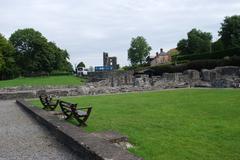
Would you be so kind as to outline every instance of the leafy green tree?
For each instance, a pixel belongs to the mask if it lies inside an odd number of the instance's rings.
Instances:
[[[57,46],[54,42],[49,42],[48,45],[50,51],[51,57],[52,55],[51,61],[52,59],[51,63],[54,70],[61,71],[70,71],[70,73],[73,69],[72,66],[67,60],[69,59],[69,55],[67,51],[68,50],[63,50],[58,47]]]
[[[49,52],[47,43],[47,39],[39,32],[31,28],[26,28],[28,29],[20,29],[13,33],[9,39],[15,48],[16,52],[16,57],[17,65],[21,68],[23,72],[29,72],[27,73],[33,72],[37,72],[44,71],[49,72],[52,70],[50,62],[51,62],[51,53],[49,56]]]
[[[14,55],[14,49],[13,47],[5,37],[0,34],[0,76],[1,74],[0,79],[8,79],[16,77],[18,74],[18,70],[15,64]]]
[[[30,73],[30,74],[34,72],[45,72],[49,73],[55,70],[58,71],[69,71],[71,65],[67,60],[69,59],[69,55],[67,51],[65,50],[60,49],[56,44],[52,42],[48,42],[48,40],[39,32],[31,28],[26,28],[28,29],[20,29],[15,32],[11,35],[10,40],[13,45],[15,49],[16,55],[16,62],[20,69],[21,68],[22,73]]]
[[[85,66],[84,62],[80,62],[77,66],[78,67],[85,67]]]
[[[221,38],[219,39],[215,42],[212,43],[212,52],[215,52],[224,50],[224,46],[222,41]]]
[[[131,45],[129,49],[128,50],[128,58],[130,61],[132,65],[142,64],[145,61],[146,57],[147,56],[148,56],[151,50],[151,48],[144,37],[140,36],[139,36],[135,38],[132,38],[131,43]]]
[[[0,51],[0,71],[1,71],[4,65],[4,62],[2,53]]]
[[[224,47],[224,48],[228,49],[226,48],[240,47],[240,15],[236,15],[229,17],[225,17],[224,21],[225,22],[221,23],[221,27],[219,32],[219,36],[221,36],[221,39],[223,43]]]
[[[188,54],[203,53],[210,52],[211,48],[211,43],[212,37],[211,33],[207,32],[203,32],[194,28],[187,34],[188,38],[189,39],[183,39],[178,42],[177,46],[177,50],[181,51],[180,52],[180,54]]]
[[[66,61],[66,66],[65,71],[70,72],[74,73],[72,72],[74,72],[73,65],[68,61]]]
[[[8,44],[9,45],[6,39],[0,34],[0,71],[2,71],[4,66],[5,66],[4,53],[5,55],[8,50],[5,48],[8,48]]]
[[[183,39],[179,41],[177,45],[177,50],[180,51],[180,54],[185,54],[183,53],[187,54],[189,52],[188,49],[188,40],[187,39]]]

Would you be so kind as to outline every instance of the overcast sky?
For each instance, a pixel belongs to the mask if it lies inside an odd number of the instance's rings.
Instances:
[[[59,47],[68,51],[70,55],[70,62],[74,65],[82,61],[88,66],[102,65],[102,51],[108,52],[110,56],[118,56],[118,62],[121,66],[129,64],[127,57],[127,51],[130,46],[131,38],[138,36],[144,36],[153,49],[151,53],[153,54],[161,48],[166,51],[172,48],[175,48],[178,41],[183,38],[186,38],[186,34],[193,28],[201,29],[202,31],[211,32],[215,41],[218,37],[218,31],[225,16],[231,16],[236,14],[240,15],[240,0],[147,0],[57,0],[1,0],[0,7],[0,33],[7,38],[17,29],[32,28],[39,31],[50,41],[54,41]]]

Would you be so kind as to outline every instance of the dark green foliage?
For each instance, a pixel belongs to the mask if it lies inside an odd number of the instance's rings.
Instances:
[[[189,52],[188,49],[188,40],[184,39],[183,39],[179,41],[177,45],[177,50],[179,50],[181,54],[185,54],[183,53],[187,54]]]
[[[5,39],[0,33],[0,80],[4,79],[8,79],[13,78],[17,76],[18,76],[18,68],[16,66],[14,56],[14,50],[13,46],[9,43],[7,39]]]
[[[144,64],[140,64],[131,66],[125,66],[121,68],[126,71],[135,70],[139,70],[143,69],[150,66],[149,65],[148,63],[142,63]]]
[[[53,57],[55,58],[53,59],[52,60],[53,71],[57,71],[64,72],[62,71],[68,72],[72,72],[73,70],[73,68],[70,62],[67,61],[68,58],[69,60],[69,55],[67,51],[68,50],[63,50],[56,46],[57,45],[53,42],[48,42],[49,47],[50,51],[51,52]]]
[[[72,72],[64,71],[54,71],[50,73],[49,76],[62,76],[73,75],[73,73]]]
[[[9,39],[15,48],[16,56],[15,55],[17,65],[21,70],[22,74],[28,74],[26,75],[37,73],[50,73],[55,70],[63,71],[67,71],[72,70],[71,66],[67,60],[69,56],[66,50],[63,50],[57,47],[55,43],[51,42],[48,42],[46,38],[39,32],[31,28],[27,28],[29,29],[20,29],[13,33]]]
[[[68,61],[66,61],[66,66],[65,71],[73,73],[74,72],[73,67],[73,65]]]
[[[32,72],[36,72],[43,71],[50,72],[52,69],[50,63],[52,57],[52,59],[54,58],[49,55],[49,53],[47,49],[47,38],[43,37],[41,33],[32,29],[25,29],[21,30],[18,30],[14,33],[11,35],[10,39],[9,39],[15,48],[16,54],[16,60],[17,64],[21,69],[23,73],[27,72],[31,73]]]
[[[219,34],[223,43],[225,48],[240,47],[240,17],[239,15],[235,15],[230,17],[225,17],[224,21],[221,25],[221,30],[220,28]]]
[[[151,48],[148,44],[145,38],[141,36],[139,36],[135,38],[132,38],[131,45],[129,49],[128,50],[128,58],[130,61],[132,65],[142,64],[145,61],[146,57],[147,55],[148,57],[150,50],[151,52]]]
[[[181,63],[181,61],[192,60],[209,59],[220,59],[225,57],[237,55],[240,56],[240,48],[230,48],[232,49],[222,50],[212,53],[195,54],[186,55],[182,55],[172,56],[173,60],[174,61],[178,63]]]
[[[186,35],[188,35],[188,39],[183,39],[178,42],[177,46],[177,50],[180,51],[180,54],[187,54],[202,53],[209,52],[210,50],[212,37],[211,33],[205,32],[200,31],[202,30],[198,30],[194,28]]]
[[[219,39],[215,42],[212,43],[212,45],[211,50],[212,48],[211,52],[215,52],[222,51],[224,50],[224,46],[222,41],[221,38]]]
[[[201,60],[197,60],[191,61],[187,63],[175,65],[162,65],[151,67],[147,70],[144,72],[151,75],[161,75],[164,73],[169,73],[182,72],[188,69],[194,69],[200,71],[202,70],[200,69],[212,69],[219,66],[240,66],[240,56],[234,56],[228,59],[215,59]]]
[[[77,66],[78,67],[85,67],[85,66],[84,62],[80,62]]]

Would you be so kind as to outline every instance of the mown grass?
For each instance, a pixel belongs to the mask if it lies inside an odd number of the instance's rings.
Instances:
[[[203,160],[240,160],[240,90],[228,89],[184,89],[178,90],[152,92],[132,93],[115,95],[95,96],[89,96],[66,98],[63,99],[70,102],[75,102],[81,105],[85,106],[89,104],[93,105],[93,111],[88,121],[88,126],[84,129],[90,132],[112,130],[117,131],[128,136],[131,142],[135,147],[129,151],[148,160]],[[38,100],[33,102],[36,106],[41,106]]]
[[[80,78],[73,76],[44,76],[42,77],[37,77],[25,78],[23,77],[11,80],[8,80],[0,81],[0,88],[10,87],[25,86],[62,86],[68,85],[70,86],[75,85],[79,85],[83,84],[84,80]]]

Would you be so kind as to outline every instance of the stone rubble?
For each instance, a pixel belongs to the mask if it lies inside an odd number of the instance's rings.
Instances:
[[[145,91],[178,88],[200,87],[217,88],[240,88],[240,67],[232,66],[226,66],[224,67],[217,67],[211,70],[204,69],[200,72],[196,70],[187,70],[182,73],[165,73],[160,76],[154,76],[150,77],[144,74],[138,75],[133,76],[133,74],[123,74],[116,76],[114,76],[98,82],[88,83],[83,86],[66,86],[58,88],[49,86],[45,87],[38,88],[27,86],[29,87],[16,87],[10,88],[0,89],[0,99],[5,99],[28,98],[36,98],[43,93],[56,95],[59,96],[66,96],[89,95],[107,94],[116,93],[126,92]]]

